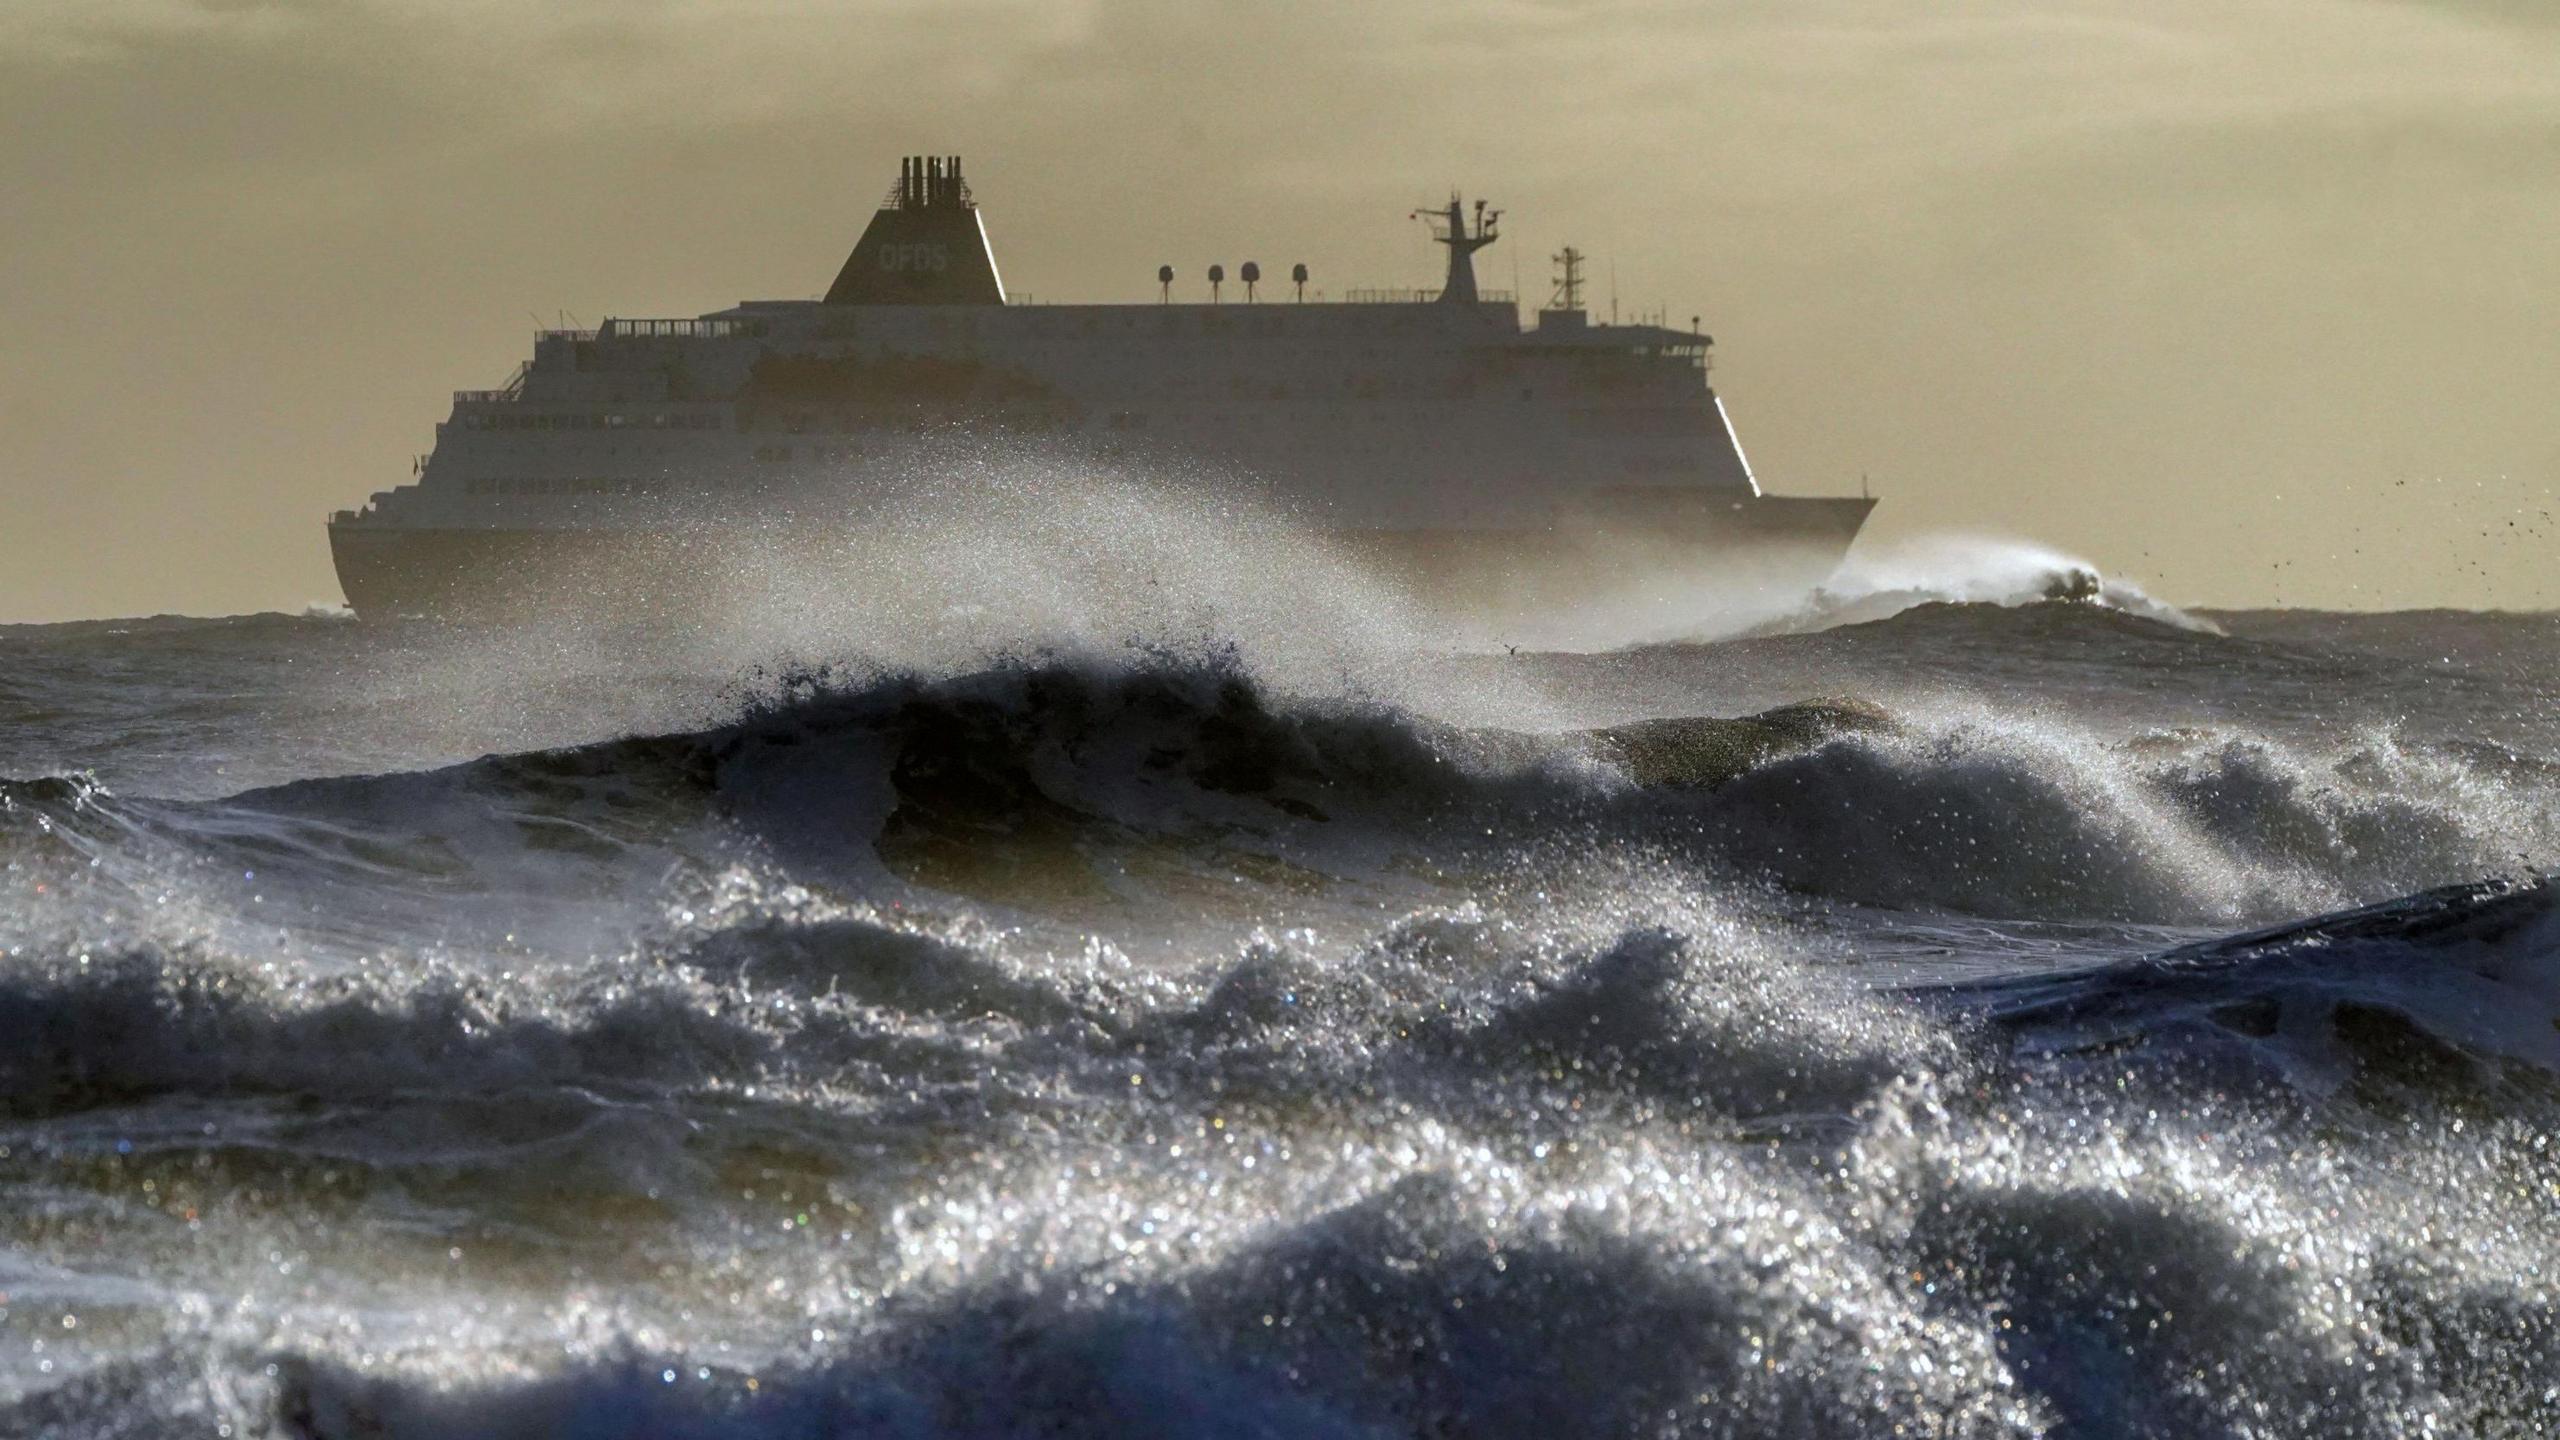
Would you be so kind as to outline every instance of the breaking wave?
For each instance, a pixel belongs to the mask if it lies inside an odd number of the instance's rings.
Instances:
[[[1420,911],[1343,949],[1277,938],[1170,971],[1106,954],[1033,963],[1006,934],[848,910],[799,892],[744,892],[585,990],[437,971],[313,984],[214,955],[62,963],[0,995],[13,1111],[50,1114],[60,1183],[194,1213],[244,1193],[303,1226],[277,1269],[197,1255],[170,1282],[237,1297],[134,1368],[106,1367],[9,1403],[12,1428],[99,1432],[188,1422],[310,1437],[915,1434],[1756,1434],[2533,1433],[2551,1418],[2560,1300],[2528,1263],[2560,1077],[2548,1052],[2554,929],[2547,883],[2452,891],[2074,978],[1899,997],[1785,953],[1707,898],[1623,872],[1578,889],[1550,876],[1537,907]],[[2436,1125],[2468,1115],[2479,1146],[2409,1154],[2214,1088],[2151,1086],[2203,1054],[2184,1038],[2199,1025],[2261,1041],[2232,1011],[2269,1002],[2286,1037],[2304,1005],[2345,1034],[2350,1007],[2400,1006],[2448,1054],[2521,1061],[2538,1079],[2512,1115],[2473,1103],[2490,1072],[2395,1100]],[[293,1264],[329,1263],[428,1310],[413,1342],[359,1334],[294,1290]],[[410,1236],[336,1254],[325,1220],[368,1205],[410,1215]],[[2502,1029],[2445,982],[2469,976],[2536,1007]],[[614,1327],[587,1326],[576,1298],[588,1282],[622,1286]],[[454,1280],[515,1298],[477,1316],[444,1300]],[[2309,1104],[2356,1094],[2286,1061]],[[704,1282],[650,1282],[675,1257]],[[83,1324],[111,1324],[116,1304],[89,1297]]]
[[[1741,861],[1803,891],[1873,904],[1989,915],[2201,925],[2234,924],[2312,912],[2461,879],[2548,863],[2560,838],[2560,789],[2501,773],[2470,755],[2378,734],[2326,751],[2196,730],[2107,741],[2071,727],[1974,718],[1938,728],[1856,733],[1753,767],[1703,801],[1712,830]]]
[[[1451,875],[1494,874],[1544,851],[1626,846],[1831,901],[2010,918],[2228,927],[2295,916],[2551,862],[2560,828],[2560,775],[2524,756],[2376,732],[2319,747],[2199,728],[2105,738],[2074,725],[1947,708],[1904,714],[1855,700],[1801,703],[1738,719],[1665,719],[1547,735],[1455,727],[1375,702],[1295,700],[1219,664],[1047,660],[946,679],[793,677],[725,727],[481,760],[441,771],[303,781],[204,804],[120,799],[82,778],[12,782],[0,796],[0,853],[24,856],[91,900],[118,886],[125,917],[239,914],[244,891],[346,918],[348,944],[422,929],[475,948],[625,945],[639,935],[665,893],[741,863],[839,897],[951,896],[1063,915],[1243,882],[1256,902],[1341,888],[1428,855]]]
[[[2213,622],[2154,598],[2121,577],[2107,577],[2090,561],[2025,541],[1941,534],[1881,545],[1861,545],[1839,571],[1795,611],[1756,623],[1743,633],[1754,635],[1798,634],[1882,621],[1921,606],[1951,604],[2011,608],[2042,604],[2078,605],[2115,611],[2183,629],[2219,634]]]
[[[2178,948],[2158,956],[2079,974],[2000,982],[1967,991],[2025,1055],[2067,1058],[2103,1055],[2114,1066],[2140,1050],[2192,1065],[2201,1056],[2243,1060],[2295,1088],[2323,1095],[2358,1086],[2369,1100],[2401,1084],[2420,1086],[2434,1098],[2500,1096],[2502,1083],[2527,1075],[2546,1100],[2560,1094],[2560,881],[2531,877],[2450,886],[2341,913]]]
[[[0,880],[0,1433],[364,1438],[994,1435],[2546,1435],[2560,1429],[2560,1292],[2549,1226],[2560,1184],[2560,741],[2544,619],[2224,614],[2220,635],[2063,556],[1977,549],[1852,575],[1795,634],[1589,653],[1447,653],[1284,536],[1227,545],[1207,517],[1088,487],[1058,503],[961,476],[908,570],[766,576],[807,606],[663,639],[589,628],[489,636],[285,616],[0,631]]]

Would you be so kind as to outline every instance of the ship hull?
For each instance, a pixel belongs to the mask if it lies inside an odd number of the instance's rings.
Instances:
[[[1835,571],[1875,502],[1866,498],[1702,497],[1633,493],[1597,496],[1578,512],[1538,528],[1332,531],[1332,548],[1424,609],[1498,627],[1530,625],[1598,606],[1617,612],[1711,595],[1732,609],[1781,611],[1802,599]],[[336,520],[329,529],[333,562],[349,606],[365,619],[417,618],[499,624],[607,615],[619,622],[685,624],[704,614],[752,614],[779,550],[790,550],[789,574],[823,577],[826,564],[864,564],[861,545],[802,526],[786,532],[710,524],[654,529],[431,527],[374,523],[361,518]]]

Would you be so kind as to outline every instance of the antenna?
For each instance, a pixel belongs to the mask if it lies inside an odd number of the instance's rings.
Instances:
[[[1576,248],[1569,245],[1551,257],[1557,269],[1555,285],[1549,308],[1574,311],[1583,310],[1583,282],[1582,269],[1586,256]]]

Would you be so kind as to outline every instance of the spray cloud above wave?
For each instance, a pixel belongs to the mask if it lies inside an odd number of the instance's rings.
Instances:
[[[2529,699],[2542,626],[2515,618],[2184,628],[2037,551],[1971,551],[1851,578],[1879,614],[1740,642],[1471,653],[1288,524],[1188,495],[998,467],[918,482],[919,528],[835,567],[779,550],[741,557],[737,608],[669,634],[584,615],[505,635],[287,616],[0,635],[0,743],[22,758],[0,794],[0,1187],[0,1429],[96,1436],[190,1428],[315,1437],[949,1434],[2160,1433],[2540,1433],[2560,1342],[2546,1230],[2559,1103],[2548,885],[2518,878],[2560,849],[2560,743]],[[2224,940],[2217,932],[2365,901],[2372,912]]]
[[[1737,616],[1699,632],[1709,636],[1798,633],[1884,620],[1922,605],[1945,604],[2010,607],[2044,603],[2090,604],[2190,630],[2217,631],[2212,622],[2154,598],[2124,579],[2106,577],[2093,562],[2028,540],[1978,534],[1940,533],[1892,541],[1863,540],[1828,581],[1798,608],[1773,615]]]

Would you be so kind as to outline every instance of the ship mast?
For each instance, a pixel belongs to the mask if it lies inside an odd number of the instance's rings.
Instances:
[[[1578,312],[1583,309],[1582,294],[1582,267],[1586,257],[1576,248],[1568,246],[1551,257],[1557,268],[1557,277],[1549,309]]]
[[[1450,248],[1447,277],[1438,299],[1444,303],[1475,304],[1479,298],[1472,260],[1473,253],[1495,242],[1501,211],[1488,209],[1487,202],[1480,199],[1474,203],[1474,224],[1471,232],[1464,203],[1454,192],[1445,209],[1417,210],[1414,215],[1430,224],[1435,241]]]

